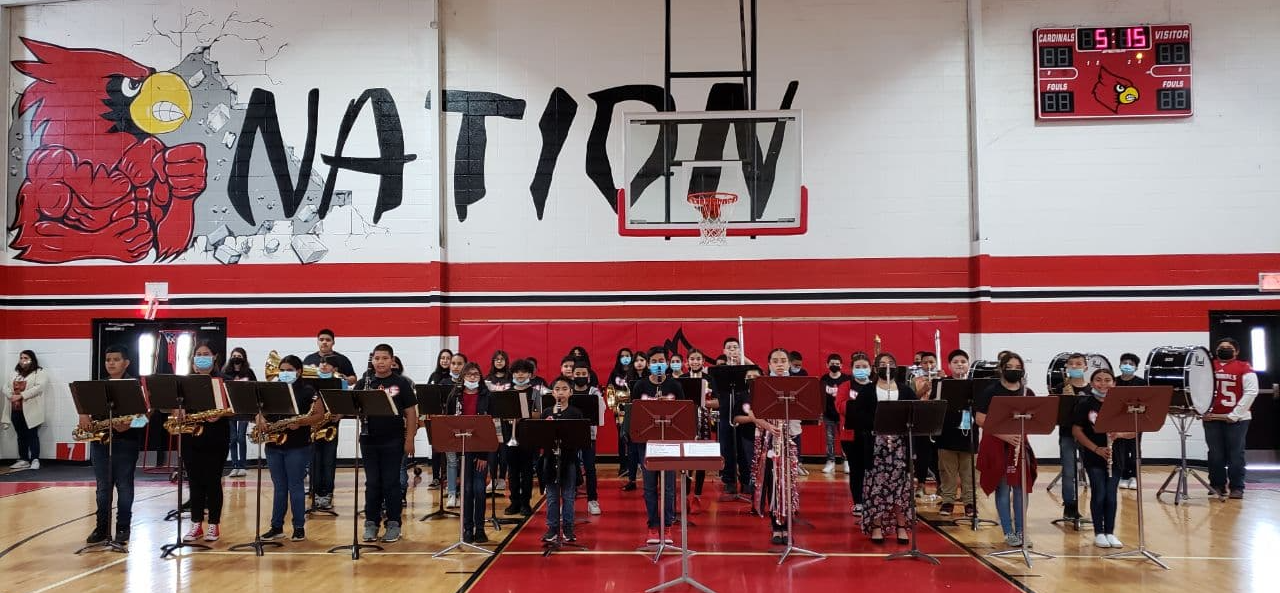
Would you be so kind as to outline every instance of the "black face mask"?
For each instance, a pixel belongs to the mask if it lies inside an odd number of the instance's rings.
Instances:
[[[1006,369],[1002,371],[1002,377],[1006,382],[1013,383],[1018,383],[1024,378],[1024,371],[1021,369]]]
[[[831,373],[839,373],[841,370],[841,365],[832,364],[828,366]]]
[[[573,382],[576,387],[586,387],[589,382],[589,377],[574,377]]]
[[[882,380],[890,380],[894,375],[894,367],[877,367],[876,372],[878,378]]]
[[[1234,351],[1229,348],[1219,348],[1216,352],[1217,358],[1225,361],[1234,359],[1235,355]]]

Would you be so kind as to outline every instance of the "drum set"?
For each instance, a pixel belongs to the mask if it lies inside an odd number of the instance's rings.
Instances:
[[[1191,427],[1197,419],[1210,411],[1212,405],[1214,378],[1211,353],[1205,348],[1198,346],[1175,347],[1165,346],[1151,349],[1146,361],[1146,377],[1149,385],[1168,385],[1174,388],[1173,401],[1170,408],[1169,416],[1178,431],[1180,440],[1180,461],[1163,483],[1157,493],[1157,499],[1169,492],[1173,493],[1175,506],[1189,499],[1188,489],[1189,477],[1199,481],[1210,493],[1215,491],[1203,477],[1187,466],[1187,441]]]

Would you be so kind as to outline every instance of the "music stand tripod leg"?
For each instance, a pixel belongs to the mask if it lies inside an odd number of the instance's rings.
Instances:
[[[420,521],[427,521],[450,516],[455,517],[459,517],[458,513],[445,509],[445,486],[447,481],[447,476],[444,481],[437,479],[437,487],[438,509],[427,514],[420,518]]]
[[[918,520],[917,514],[917,521],[913,521],[910,530],[910,541],[911,547],[908,551],[895,553],[888,555],[885,560],[891,560],[903,558],[913,558],[923,560],[935,565],[939,565],[939,561],[934,557],[923,552],[918,549],[915,524]],[[907,471],[909,482],[914,475],[915,468],[914,467],[912,437],[912,425],[908,423],[908,434],[904,437],[906,440],[908,464]],[[911,512],[915,513],[913,503]]]
[[[1145,526],[1143,509],[1142,484],[1142,455],[1139,439],[1135,439],[1135,460],[1137,487],[1136,498],[1139,540],[1138,549],[1130,551],[1104,555],[1103,559],[1146,558],[1167,571],[1171,568],[1160,560],[1159,555],[1147,549],[1145,539]],[[1136,410],[1131,413],[1134,419],[1134,432],[1140,436],[1139,419],[1141,412]]]
[[[115,440],[113,403],[108,401],[108,414],[109,440],[106,444],[107,450],[107,477],[108,491],[114,496],[115,489],[113,465],[113,452]],[[104,541],[86,545],[77,550],[76,555],[99,548],[120,553],[127,553],[126,547],[112,538],[110,529],[112,516],[112,505],[108,504],[107,509],[107,537]]]
[[[470,478],[471,471],[469,471],[466,455],[466,435],[459,435],[462,441],[462,451],[460,452],[459,477],[460,514],[463,518],[459,520],[459,538],[457,542],[433,554],[433,559],[446,555],[456,549],[469,549],[487,555],[494,555],[493,551],[465,541],[465,518],[468,508],[466,493],[467,487],[466,483]]]
[[[784,428],[779,438],[785,439],[781,448],[783,460],[781,476],[775,476],[775,483],[782,484],[783,500],[783,507],[788,524],[787,537],[787,544],[778,561],[778,565],[783,564],[791,554],[797,554],[811,556],[817,559],[826,559],[825,555],[811,550],[795,546],[795,511],[790,493],[796,486],[791,480],[790,464],[788,457],[790,435],[788,433],[791,420],[789,414],[789,403],[784,408]],[[800,463],[797,458],[796,463]]]
[[[359,491],[360,467],[362,458],[359,437],[357,437],[355,461],[353,467],[354,486],[353,491],[352,528],[352,544],[344,546],[336,546],[329,549],[327,553],[333,553],[342,550],[350,550],[352,560],[359,560],[361,549],[369,549],[379,551],[384,549],[379,545],[361,543],[359,537]],[[357,415],[357,426],[363,426],[366,417]]]
[[[652,593],[683,584],[690,586],[704,593],[716,593],[691,577],[689,559],[692,553],[687,547],[688,522],[687,518],[688,514],[686,488],[687,470],[682,470],[677,478],[680,482],[680,490],[679,494],[681,501],[680,505],[682,542],[681,557],[681,573],[679,577],[647,589],[645,593]]]
[[[177,537],[174,543],[166,544],[161,547],[161,559],[175,555],[176,551],[184,547],[208,550],[212,548],[202,544],[186,542],[183,540],[181,510],[183,502],[182,497],[182,490],[184,482],[185,461],[182,449],[183,436],[179,431],[178,436],[178,465],[177,472],[178,476],[177,485],[178,502],[176,519]],[[180,410],[183,406],[183,399],[180,395],[177,401]]]
[[[229,551],[238,551],[242,549],[253,549],[258,557],[264,555],[264,547],[268,546],[275,547],[282,547],[283,543],[271,541],[261,541],[261,514],[262,472],[264,443],[258,443],[259,456],[256,473],[255,532],[255,538],[253,542],[234,545],[228,548]]]
[[[1019,455],[1019,468],[1020,482],[1017,487],[1022,503],[1019,515],[1019,521],[1022,525],[1024,530],[1021,536],[1022,542],[1020,547],[1013,549],[986,554],[990,557],[996,558],[1008,556],[1021,556],[1028,568],[1032,568],[1032,556],[1048,559],[1055,558],[1052,555],[1031,550],[1026,532],[1026,513],[1028,498],[1027,487],[1026,483],[1029,478],[1026,468],[1027,462],[1026,455]],[[1027,437],[1025,427],[1027,416],[1020,419],[1021,428],[1019,433],[1025,441]],[[1019,446],[1023,446],[1025,442]]]

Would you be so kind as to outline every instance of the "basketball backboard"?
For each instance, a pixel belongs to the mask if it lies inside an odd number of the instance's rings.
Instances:
[[[807,232],[807,193],[802,184],[802,124],[800,110],[780,111],[649,112],[625,114],[625,175],[628,185],[618,191],[619,234],[626,236],[700,236],[699,224],[708,210],[690,203],[690,196],[713,193],[737,195],[737,202],[718,209],[727,236],[793,235]]]

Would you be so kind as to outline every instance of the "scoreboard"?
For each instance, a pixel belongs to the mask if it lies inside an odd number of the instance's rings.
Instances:
[[[1192,113],[1191,25],[1143,25],[1112,27],[1042,28],[1034,30],[1036,81],[1036,117],[1041,120],[1101,118],[1189,117]]]

